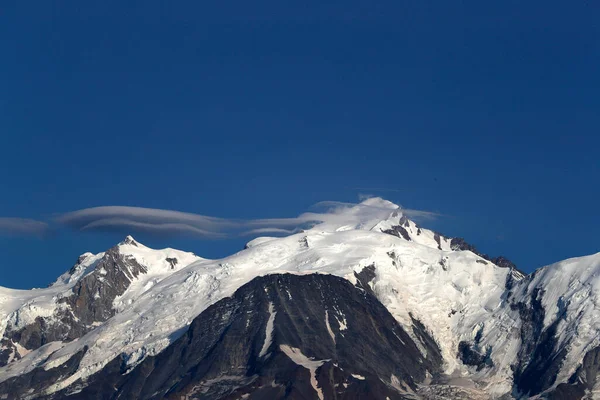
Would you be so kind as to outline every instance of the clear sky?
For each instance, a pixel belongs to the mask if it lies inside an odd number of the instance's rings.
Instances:
[[[451,236],[461,236],[492,255],[504,254],[527,272],[554,261],[599,251],[600,145],[600,5],[595,1],[567,2],[478,1],[288,2],[194,2],[34,2],[6,1],[0,11],[0,218],[0,286],[18,287],[44,286],[73,265],[79,253],[102,251],[123,239],[125,231],[81,232],[51,222],[63,213],[90,207],[114,205],[159,208],[227,218],[295,217],[321,200],[358,201],[360,194],[376,194],[409,208],[438,212],[444,216],[422,224]],[[207,257],[223,256],[241,249],[249,237],[212,238],[134,233],[137,239],[152,247],[177,247]],[[40,238],[35,228],[18,230],[8,217],[50,221],[53,229]]]

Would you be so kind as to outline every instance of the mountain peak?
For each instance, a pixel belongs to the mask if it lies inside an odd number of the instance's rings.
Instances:
[[[140,243],[135,240],[131,235],[127,235],[123,241],[118,244],[123,245],[129,245],[138,246]]]

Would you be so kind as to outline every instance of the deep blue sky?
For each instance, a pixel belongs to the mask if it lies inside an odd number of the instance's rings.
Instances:
[[[140,2],[133,6],[115,2],[4,2],[0,11],[0,216],[49,220],[55,214],[93,206],[122,205],[163,208],[231,218],[294,217],[321,200],[357,201],[359,193],[375,193],[407,207],[440,212],[447,216],[423,224],[449,235],[463,236],[487,253],[506,255],[527,271],[564,258],[599,252],[600,144],[600,6],[595,2],[422,2],[234,2],[220,1],[217,9],[202,2]],[[0,236],[0,285],[14,287],[44,286],[70,267],[82,251],[102,251],[122,239],[122,234],[77,233],[62,229],[43,239],[7,234]],[[209,240],[137,236],[148,245],[179,247],[209,258],[239,250],[247,239]],[[386,192],[358,188],[388,188]]]

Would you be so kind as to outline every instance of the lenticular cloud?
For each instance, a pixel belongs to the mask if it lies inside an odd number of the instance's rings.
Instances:
[[[242,219],[229,219],[171,210],[123,206],[106,206],[83,209],[63,214],[55,219],[58,223],[79,231],[117,231],[123,233],[148,232],[160,235],[184,235],[205,238],[221,238],[235,236],[244,236],[269,233],[282,235],[291,234],[318,224],[323,224],[341,226],[358,226],[367,224],[371,221],[386,219],[398,206],[380,198],[370,198],[359,204],[329,201],[318,203],[313,207],[321,212],[307,212],[292,218]],[[402,209],[403,214],[413,217],[430,218],[438,215],[430,212]]]

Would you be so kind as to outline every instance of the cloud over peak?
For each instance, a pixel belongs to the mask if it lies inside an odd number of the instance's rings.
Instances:
[[[353,227],[361,229],[365,229],[381,220],[388,218],[394,211],[401,210],[403,214],[411,218],[434,218],[440,215],[426,211],[404,209],[393,203],[378,197],[370,197],[357,204],[334,201],[325,201],[315,204],[310,211],[294,217],[255,219],[230,219],[172,210],[126,206],[102,206],[82,209],[58,215],[50,223],[23,218],[0,218],[0,234],[9,235],[43,236],[50,231],[52,227],[61,226],[80,232],[94,232],[107,231],[121,234],[144,233],[168,237],[173,236],[188,236],[204,239],[217,239],[265,234],[289,235],[317,225],[324,230],[348,229]]]
[[[370,198],[358,204],[330,201],[319,202],[313,208],[320,211],[305,212],[296,217],[284,218],[249,219],[229,219],[171,210],[123,206],[105,206],[83,209],[63,214],[56,218],[56,222],[79,231],[116,231],[120,233],[138,232],[165,235],[184,235],[210,239],[215,239],[236,236],[245,236],[270,233],[275,234],[292,234],[320,223],[323,228],[341,226],[362,226],[370,222],[384,219],[400,206],[379,198]],[[403,213],[410,217],[423,218],[434,218],[437,214],[424,211],[402,209]]]

